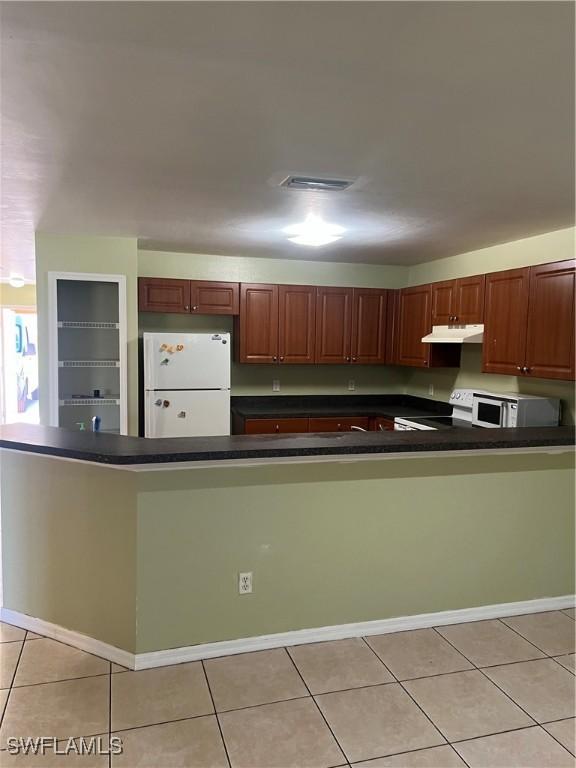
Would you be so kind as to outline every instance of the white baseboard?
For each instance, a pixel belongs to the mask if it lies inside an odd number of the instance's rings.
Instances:
[[[137,654],[133,654],[88,636],[33,617],[4,608],[0,608],[0,620],[62,642],[132,669],[139,670],[253,651],[318,642],[417,629],[525,614],[558,610],[576,607],[576,595],[568,595],[517,602],[490,605],[425,614],[300,630],[176,648]]]
[[[135,654],[129,652],[81,633],[77,632],[38,618],[3,607],[0,610],[0,620],[13,625],[74,647],[126,667],[134,669]]]

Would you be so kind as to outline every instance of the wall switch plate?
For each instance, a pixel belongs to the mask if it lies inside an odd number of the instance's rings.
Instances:
[[[355,384],[355,380],[351,379],[348,382],[348,389],[349,391],[353,391],[356,389]]]
[[[428,389],[428,394],[431,396],[435,395],[434,394],[434,386],[433,384],[429,384]]]
[[[253,576],[252,572],[246,572],[238,574],[238,590],[239,594],[248,594],[252,593],[253,589]]]
[[[281,391],[280,390],[280,380],[278,379],[273,379],[272,384],[272,391],[277,392]]]

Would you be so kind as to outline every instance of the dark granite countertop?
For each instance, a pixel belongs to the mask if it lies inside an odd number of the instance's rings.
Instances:
[[[244,435],[213,437],[150,439],[102,433],[71,431],[57,428],[23,424],[5,425],[0,428],[0,447],[14,450],[112,465],[170,464],[176,462],[183,462],[300,457],[362,455],[372,454],[536,448],[549,448],[575,445],[575,427],[556,427],[501,429],[458,429],[434,431],[334,433],[292,435]]]
[[[231,401],[232,414],[245,418],[270,418],[352,416],[409,417],[424,417],[434,415],[451,415],[452,406],[443,402],[402,394],[385,395],[316,395],[232,396]]]

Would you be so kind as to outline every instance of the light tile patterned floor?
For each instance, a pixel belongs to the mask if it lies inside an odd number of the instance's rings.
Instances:
[[[109,768],[325,768],[350,765],[359,768],[457,768],[575,768],[576,740],[575,736],[574,609],[264,651],[131,673],[89,654],[5,624],[0,624],[0,768],[15,766]],[[100,736],[105,746],[112,735],[123,739],[123,755],[11,756],[6,748],[10,736],[52,736],[59,739]]]

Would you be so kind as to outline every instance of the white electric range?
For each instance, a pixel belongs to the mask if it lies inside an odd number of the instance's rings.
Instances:
[[[451,415],[441,416],[415,417],[396,417],[394,421],[394,430],[402,431],[440,430],[458,428],[472,428],[473,393],[479,391],[470,389],[456,389],[451,393],[450,402],[453,407]]]

